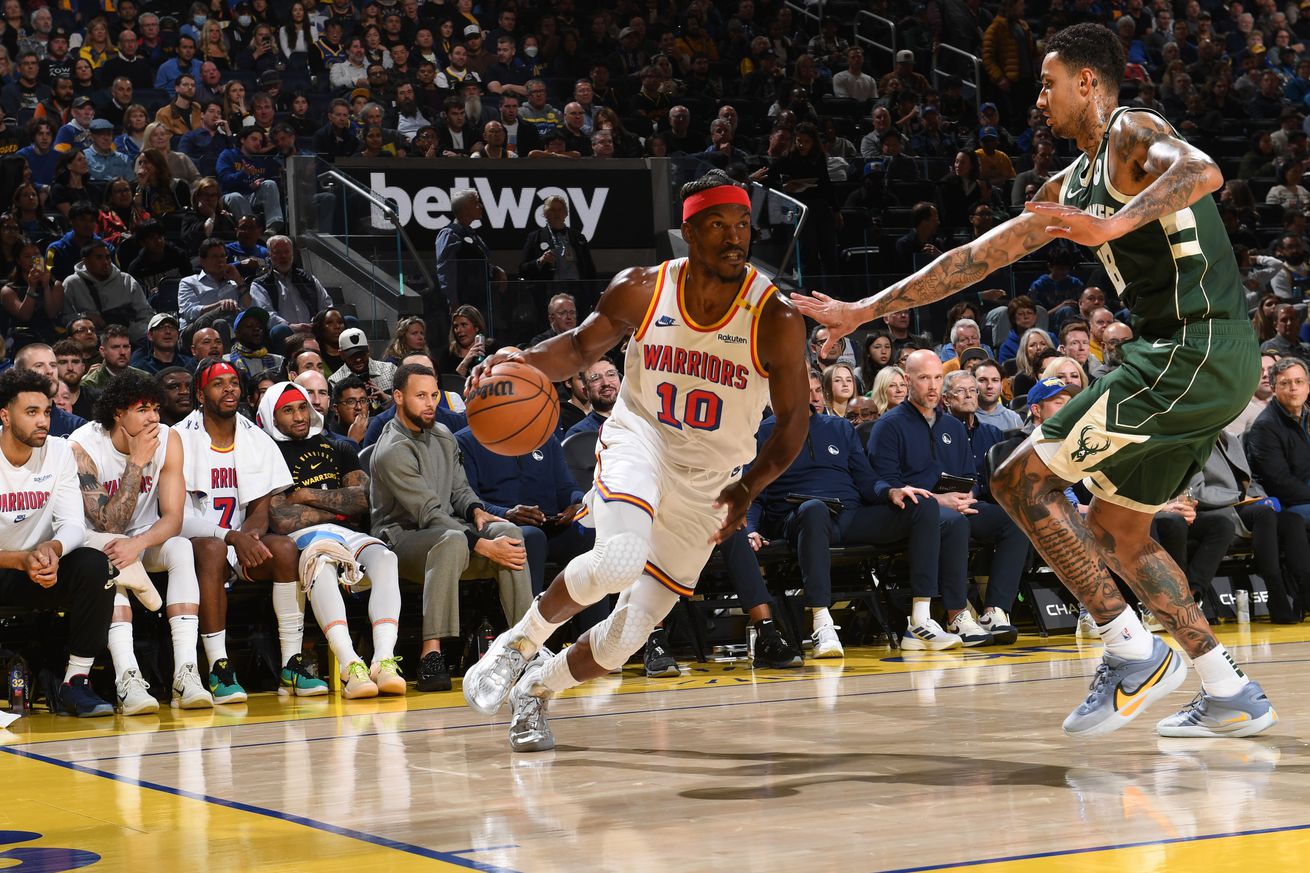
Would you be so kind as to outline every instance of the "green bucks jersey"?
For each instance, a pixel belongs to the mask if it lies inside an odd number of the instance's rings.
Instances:
[[[1139,337],[1168,338],[1177,333],[1185,323],[1201,319],[1245,319],[1245,299],[1232,247],[1212,198],[1206,195],[1191,206],[1165,216],[1099,247],[1096,252],[1121,300],[1132,312],[1135,331]],[[1110,128],[1127,107],[1116,108],[1093,162],[1082,153],[1069,171],[1060,192],[1060,203],[1073,206],[1097,216],[1109,218],[1132,199],[1114,188],[1110,178],[1107,149]]]

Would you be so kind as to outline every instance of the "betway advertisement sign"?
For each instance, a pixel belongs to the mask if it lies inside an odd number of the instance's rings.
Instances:
[[[542,209],[544,200],[551,195],[563,196],[569,204],[570,222],[590,240],[593,249],[644,249],[652,247],[654,227],[650,171],[642,160],[575,161],[555,160],[520,160],[489,162],[466,159],[415,159],[391,160],[339,159],[336,167],[385,199],[396,201],[400,218],[416,247],[431,248],[439,231],[453,221],[451,197],[463,188],[478,191],[486,213],[478,230],[492,250],[520,250],[527,232],[546,224]],[[388,222],[376,215],[373,223],[384,227]]]

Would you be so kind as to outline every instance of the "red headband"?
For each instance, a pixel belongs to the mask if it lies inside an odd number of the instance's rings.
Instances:
[[[751,203],[748,193],[743,189],[734,185],[720,185],[695,194],[686,198],[683,203],[683,221],[687,221],[698,212],[711,207],[724,204],[734,204],[750,209]]]
[[[202,391],[213,379],[223,375],[229,375],[238,376],[237,372],[231,364],[226,362],[217,362],[206,368],[200,375],[199,387]]]
[[[274,408],[274,412],[279,410],[284,406],[296,402],[306,400],[305,396],[300,389],[296,386],[289,384],[283,391],[276,402]]]

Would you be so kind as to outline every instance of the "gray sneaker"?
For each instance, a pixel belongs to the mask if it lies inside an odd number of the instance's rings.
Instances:
[[[1161,720],[1157,725],[1158,735],[1166,737],[1248,737],[1262,733],[1277,723],[1279,717],[1258,682],[1252,681],[1231,697],[1214,697],[1201,690],[1189,704],[1177,713]]]
[[[552,750],[555,746],[555,739],[547,718],[548,702],[553,695],[538,683],[545,664],[553,654],[543,647],[529,664],[512,690],[509,697],[512,712],[509,734],[510,748],[515,752],[536,752]]]
[[[1153,702],[1177,689],[1185,679],[1188,671],[1183,659],[1160,639],[1153,636],[1153,654],[1145,660],[1132,661],[1104,654],[1091,683],[1089,696],[1064,720],[1063,729],[1066,734],[1082,738],[1090,738],[1107,734],[1127,724]]]
[[[462,684],[463,694],[467,704],[476,711],[485,715],[495,714],[504,703],[515,683],[523,672],[529,658],[536,653],[529,641],[511,629],[499,635],[482,658],[466,671]]]

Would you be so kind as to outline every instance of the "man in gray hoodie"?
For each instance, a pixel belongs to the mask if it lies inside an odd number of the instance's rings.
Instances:
[[[75,265],[73,274],[64,281],[65,302],[64,311],[66,319],[78,313],[89,313],[98,330],[111,323],[122,324],[128,327],[132,343],[137,346],[144,340],[150,320],[154,313],[139,282],[131,276],[121,271],[113,264],[108,245],[97,238],[81,248],[82,260]]]
[[[423,639],[417,687],[419,691],[450,690],[450,674],[441,650],[441,639],[459,636],[458,580],[495,577],[506,618],[513,624],[525,614],[533,596],[520,527],[488,513],[468,483],[454,435],[435,419],[441,392],[435,373],[428,367],[407,363],[396,371],[391,389],[397,415],[385,427],[375,446],[369,483],[373,535],[390,544],[398,559],[401,579],[423,580]]]

